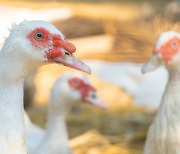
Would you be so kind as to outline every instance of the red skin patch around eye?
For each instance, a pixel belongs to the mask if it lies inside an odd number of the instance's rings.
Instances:
[[[50,39],[52,36],[49,31],[43,28],[37,28],[31,32],[27,37],[30,41],[31,40],[33,45],[40,48],[48,46],[49,44]],[[36,33],[42,33],[43,34],[43,38],[39,40],[36,38]]]
[[[155,54],[160,53],[162,54],[162,59],[167,62],[168,61],[172,60],[173,58],[179,50],[180,40],[176,37],[173,38],[163,45],[161,47],[159,50],[154,50],[154,52]],[[172,43],[175,42],[176,42],[177,46],[176,44],[176,47],[172,47]]]
[[[27,35],[27,38],[31,41],[34,46],[40,49],[46,49],[45,53],[45,57],[49,59],[56,58],[62,56],[62,48],[66,49],[68,52],[72,53],[76,51],[76,49],[74,45],[66,40],[67,39],[63,40],[59,34],[52,34],[47,30],[45,28],[39,27],[41,28],[37,28],[31,32],[31,33]],[[36,36],[37,33],[41,33],[43,36],[43,38],[41,39],[37,39]]]
[[[81,93],[82,99],[83,99],[88,96],[89,92],[92,91],[96,91],[95,88],[88,84],[84,82],[84,81],[77,77],[75,77],[68,80],[70,86],[75,89],[80,91]]]

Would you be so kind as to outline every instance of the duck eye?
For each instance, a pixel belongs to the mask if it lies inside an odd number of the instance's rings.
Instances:
[[[177,47],[177,42],[172,42],[172,46],[173,48]]]
[[[80,84],[79,83],[79,81],[77,80],[73,80],[73,83],[76,85]]]
[[[39,32],[35,34],[35,36],[37,40],[41,40],[43,38],[43,34]]]

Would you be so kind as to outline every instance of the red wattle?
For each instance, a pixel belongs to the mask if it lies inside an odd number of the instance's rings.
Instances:
[[[61,39],[61,37],[57,35],[56,34],[53,38],[53,46],[56,47],[60,47],[66,49],[68,52],[73,53],[77,50],[76,49],[74,45],[66,40],[65,38],[65,40]]]
[[[51,52],[53,53],[51,54],[53,58],[59,57],[62,56],[62,52],[61,48],[57,47],[59,48],[57,48]]]
[[[74,53],[76,51],[76,47],[71,43],[70,42],[66,42],[65,47],[65,49],[71,53]]]
[[[46,57],[49,58],[56,58],[62,56],[62,51],[60,47],[54,47],[54,48],[46,53]]]
[[[53,46],[56,47],[64,47],[64,42],[63,42],[60,40],[53,40]]]

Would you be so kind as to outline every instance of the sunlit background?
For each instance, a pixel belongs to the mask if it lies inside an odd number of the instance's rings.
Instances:
[[[96,88],[100,97],[110,105],[106,111],[83,103],[73,106],[67,117],[68,130],[70,135],[70,145],[76,154],[141,154],[146,136],[147,129],[152,121],[158,107],[164,89],[167,81],[167,72],[163,67],[153,72],[146,75],[141,74],[142,63],[146,62],[151,53],[156,37],[160,32],[170,29],[178,29],[180,14],[180,2],[169,0],[156,1],[158,0],[129,0],[125,1],[117,0],[66,0],[62,1],[50,0],[34,0],[28,1],[4,0],[0,0],[0,42],[3,43],[4,39],[8,34],[12,24],[20,22],[24,20],[34,20],[38,19],[47,21],[52,23],[60,30],[61,30],[68,40],[75,44],[77,51],[75,55],[84,60],[92,69],[92,75],[87,75],[91,82]],[[34,71],[28,77],[25,84],[25,108],[34,123],[44,128],[46,123],[49,94],[54,82],[63,72],[73,70],[55,64],[51,64]]]

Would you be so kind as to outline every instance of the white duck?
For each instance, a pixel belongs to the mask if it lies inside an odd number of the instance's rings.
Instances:
[[[26,128],[28,145],[30,150],[30,154],[69,154],[72,152],[71,151],[68,144],[68,136],[65,119],[66,114],[72,106],[73,104],[77,104],[80,102],[87,102],[91,104],[106,108],[108,106],[104,102],[100,100],[96,94],[95,88],[91,86],[86,76],[83,75],[78,73],[72,72],[67,72],[69,73],[65,73],[59,78],[58,78],[53,87],[51,93],[49,105],[49,110],[47,126],[47,130],[45,131],[41,130],[36,126],[34,125],[29,121],[26,122],[27,126]]]
[[[54,62],[69,66],[86,72],[90,72],[90,69],[84,64],[73,56],[71,53],[75,51],[75,47],[65,39],[61,32],[57,30],[54,26],[49,23],[41,21],[25,21],[13,27],[0,52],[0,71],[1,69],[0,78],[0,138],[0,154],[27,154],[27,151],[25,139],[24,117],[23,98],[23,88],[24,80],[26,76],[31,70],[35,69],[44,64],[50,62]]]
[[[146,63],[142,69],[142,72],[146,73],[147,72],[156,69],[160,64],[164,64],[167,69],[169,73],[169,77],[167,85],[156,117],[155,118],[148,131],[147,137],[145,145],[144,154],[180,154],[180,33],[173,31],[169,31],[167,32],[161,33],[157,39],[155,46],[153,50],[153,54],[149,61]]]

